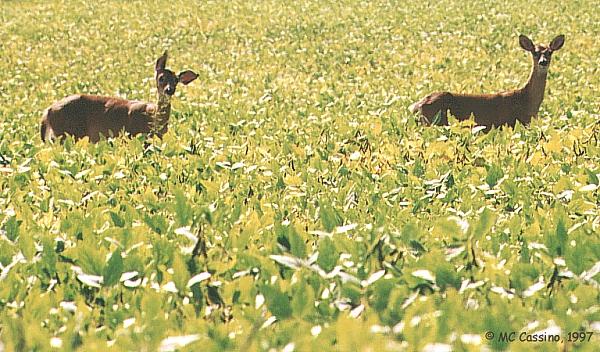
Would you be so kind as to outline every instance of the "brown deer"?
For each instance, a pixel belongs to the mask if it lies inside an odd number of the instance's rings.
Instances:
[[[171,98],[175,92],[178,83],[188,84],[196,79],[198,75],[189,69],[176,75],[173,71],[166,69],[167,51],[156,61],[155,70],[155,76],[158,99],[156,104],[113,97],[77,94],[69,96],[51,105],[44,113],[41,123],[41,137],[43,141],[72,135],[76,140],[87,136],[92,143],[99,141],[101,135],[107,137],[116,136],[125,131],[131,136],[139,134],[154,134],[161,137],[166,133],[171,109]]]
[[[532,117],[536,117],[544,96],[547,74],[552,54],[563,46],[565,39],[564,35],[556,36],[548,46],[536,45],[526,36],[520,34],[519,41],[521,47],[532,54],[533,65],[529,79],[525,86],[519,89],[493,94],[470,95],[445,92],[438,92],[428,95],[420,101],[410,106],[410,111],[421,114],[421,121],[426,124],[448,125],[448,111],[460,121],[468,119],[473,115],[476,124],[490,128],[505,125],[514,127],[517,120],[527,126],[530,122]]]

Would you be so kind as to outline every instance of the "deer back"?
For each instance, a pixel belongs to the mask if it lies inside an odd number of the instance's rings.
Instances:
[[[92,142],[96,142],[100,139],[100,135],[107,137],[119,135],[123,131],[133,135],[150,132],[150,123],[153,117],[151,112],[156,110],[155,105],[137,101],[131,101],[119,98],[90,95],[72,95],[53,104],[46,110],[42,123],[42,138],[45,139],[50,135],[57,137],[63,137],[68,134],[78,139],[88,136]]]

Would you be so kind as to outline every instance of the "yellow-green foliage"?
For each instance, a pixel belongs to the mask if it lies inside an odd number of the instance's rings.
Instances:
[[[600,27],[597,1],[311,1],[1,1],[0,14],[0,351],[82,350],[169,350],[169,338],[192,335],[182,350],[311,350],[368,351],[446,348],[477,351],[484,345],[497,349],[592,350],[597,341],[569,343],[568,332],[598,329],[600,235],[599,147]],[[117,138],[92,145],[86,141],[42,144],[38,124],[43,108],[72,93],[93,93],[153,101],[153,61],[168,48],[171,68],[196,70],[201,78],[176,93],[169,131],[163,140]],[[558,34],[566,34],[566,46],[554,55],[540,117],[531,127],[474,132],[467,124],[429,128],[418,125],[406,107],[431,91],[492,92],[515,88],[526,81],[532,59],[517,45],[520,32],[545,44]],[[484,332],[537,331],[559,326],[563,343],[511,343],[485,339]]]

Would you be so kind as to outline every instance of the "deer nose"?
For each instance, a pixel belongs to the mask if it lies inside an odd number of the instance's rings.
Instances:
[[[543,57],[541,57],[539,61],[539,65],[542,66],[548,66],[549,62],[549,60],[547,58]]]
[[[170,86],[169,86],[165,88],[165,93],[169,95],[173,95],[175,91],[175,88]]]

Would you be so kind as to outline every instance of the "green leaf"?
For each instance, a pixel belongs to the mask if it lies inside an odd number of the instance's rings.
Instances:
[[[600,185],[600,182],[598,177],[595,172],[586,168],[585,171],[588,177],[588,182],[591,184]]]
[[[5,267],[11,263],[12,261],[12,257],[15,255],[16,249],[14,245],[7,241],[1,241],[0,239],[0,264]]]
[[[371,305],[375,310],[379,312],[383,312],[387,308],[390,297],[390,294],[394,287],[394,282],[391,280],[384,280],[379,280],[372,285],[371,288],[372,293],[370,296]]]
[[[160,215],[151,215],[145,214],[144,219],[145,223],[154,231],[159,234],[161,234],[165,232],[168,225],[164,217]]]
[[[318,248],[319,254],[317,259],[317,263],[321,268],[327,272],[331,272],[337,263],[339,256],[334,243],[328,236],[324,236],[319,242]]]
[[[42,240],[43,249],[42,252],[42,264],[47,272],[49,277],[54,277],[56,270],[57,255],[54,248],[54,241],[48,237],[44,237]]]
[[[419,228],[413,221],[409,221],[403,226],[401,231],[400,238],[402,242],[407,243],[408,243],[414,240],[416,241],[420,240],[421,236],[422,236],[421,232]]]
[[[298,232],[294,226],[290,226],[288,233],[289,235],[289,241],[291,248],[291,253],[298,258],[302,258],[306,257],[306,245],[304,240]]]
[[[563,256],[566,248],[568,235],[567,228],[565,222],[564,216],[561,212],[557,212],[558,219],[556,223],[555,231],[548,234],[546,240],[546,244],[549,250],[551,255],[556,256]]]
[[[173,264],[172,263],[173,275],[173,281],[175,285],[179,292],[185,292],[187,283],[189,281],[190,275],[184,260],[182,258],[178,253],[174,253]]]
[[[184,192],[181,188],[177,188],[174,192],[175,200],[175,216],[179,226],[187,226],[191,218],[191,210]]]
[[[475,239],[480,239],[488,235],[491,229],[495,223],[496,215],[489,209],[486,207],[480,215],[479,220],[474,227],[472,233]]]
[[[35,243],[34,239],[29,235],[22,235],[24,236],[19,236],[18,241],[19,248],[20,248],[25,257],[29,260],[33,259],[33,256],[34,258],[36,252]]]
[[[112,286],[117,283],[118,283],[121,276],[124,270],[123,260],[122,258],[120,249],[118,249],[113,252],[104,269],[103,276],[104,282],[104,286]]]
[[[326,231],[331,232],[338,226],[342,225],[342,219],[332,207],[328,205],[323,204],[320,208],[320,216],[322,224]]]
[[[446,262],[440,262],[435,269],[435,274],[436,284],[443,290],[447,289],[448,287],[452,287],[456,289],[459,289],[461,285],[461,280],[454,266]]]
[[[362,293],[360,287],[353,283],[346,283],[345,285],[341,286],[341,296],[350,300],[350,302],[354,305],[358,305],[362,296]]]
[[[115,226],[120,227],[124,227],[125,225],[125,220],[118,214],[116,212],[110,211],[109,214]]]
[[[291,304],[294,315],[299,318],[303,318],[308,314],[314,309],[315,294],[311,286],[306,284],[305,280],[301,280],[295,289]]]
[[[600,243],[597,241],[591,241],[585,234],[577,230],[570,235],[570,239],[574,240],[575,246],[569,245],[566,246],[565,260],[568,268],[578,275],[580,275],[583,271],[590,270],[598,260],[598,255],[600,252]]]
[[[22,222],[23,221],[17,220],[17,216],[10,216],[3,226],[3,229],[6,233],[7,238],[12,241],[16,241],[15,240],[19,235],[19,228]]]
[[[65,250],[65,256],[72,251],[77,263],[86,274],[102,275],[107,264],[105,261],[106,256],[105,247],[98,246],[95,240],[90,237],[86,237],[76,248]]]
[[[464,238],[464,234],[461,228],[457,222],[453,220],[446,218],[441,218],[443,219],[438,219],[435,223],[433,230],[433,234],[442,238],[449,238],[462,239]]]
[[[527,263],[515,263],[512,268],[510,272],[510,277],[511,287],[515,288],[518,292],[522,292],[532,285],[539,276],[539,272],[534,265]]]
[[[157,318],[160,318],[161,308],[162,308],[163,298],[162,294],[150,289],[146,289],[144,293],[141,298],[141,302],[138,308],[145,313],[142,317],[144,317],[146,322],[150,323],[154,322]]]
[[[281,292],[279,288],[275,286],[264,285],[262,289],[268,309],[274,315],[279,319],[282,320],[289,318],[292,314],[292,309],[289,298],[286,294]]]
[[[529,263],[530,261],[530,255],[527,241],[525,239],[520,246],[520,251],[519,262],[522,263]]]
[[[486,183],[488,184],[490,188],[493,188],[502,177],[504,177],[504,174],[503,170],[500,166],[496,164],[493,164],[489,166],[488,165],[487,170]]]

